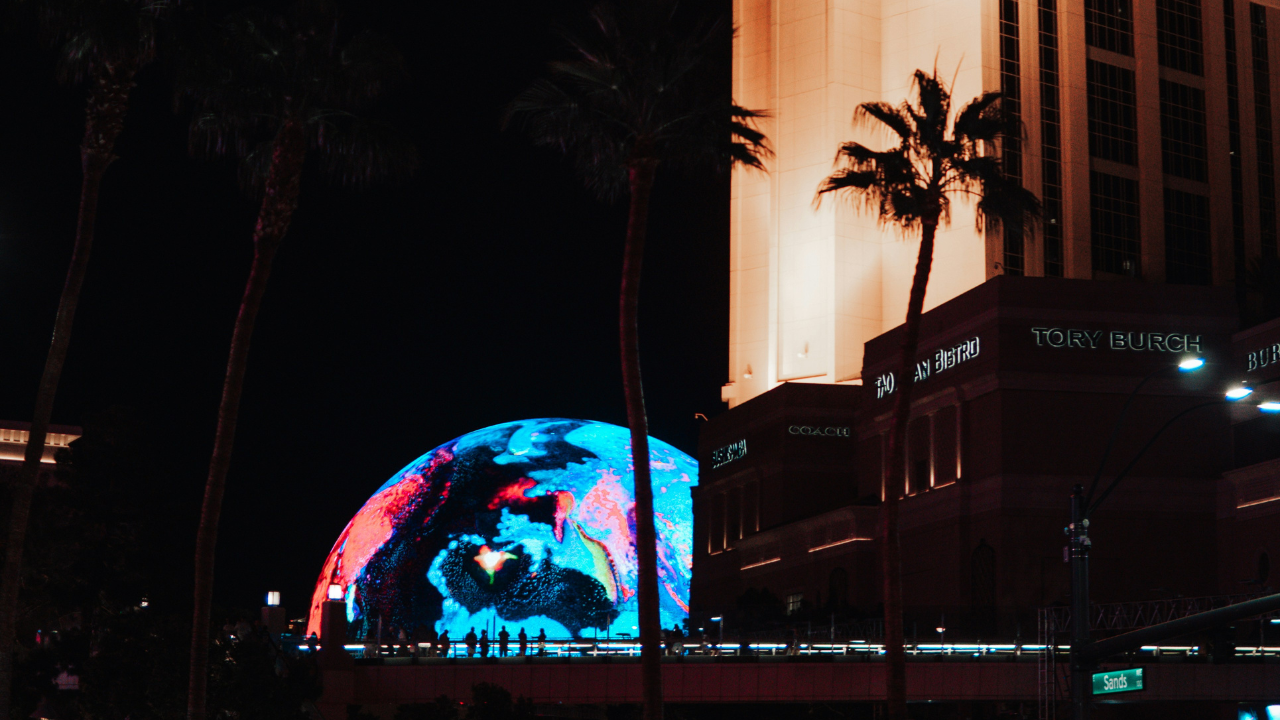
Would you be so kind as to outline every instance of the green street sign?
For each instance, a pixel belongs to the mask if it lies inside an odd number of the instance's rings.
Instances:
[[[1096,673],[1092,674],[1093,695],[1100,695],[1144,690],[1143,668],[1133,668],[1131,669]]]

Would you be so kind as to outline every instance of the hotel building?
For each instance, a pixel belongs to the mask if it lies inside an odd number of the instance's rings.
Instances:
[[[902,322],[919,241],[878,225],[877,218],[836,197],[813,203],[819,182],[831,173],[838,144],[855,140],[876,148],[890,142],[884,134],[850,125],[855,108],[868,100],[898,104],[909,96],[912,72],[933,69],[952,83],[956,106],[987,91],[1001,91],[1025,128],[1023,140],[1004,149],[1006,168],[1044,201],[1045,221],[1033,237],[1016,232],[977,232],[971,208],[957,203],[951,227],[940,233],[925,309],[936,307],[997,275],[1201,285],[1235,285],[1238,301],[1256,303],[1245,291],[1277,253],[1274,106],[1280,94],[1280,3],[1226,0],[734,0],[734,99],[772,115],[763,125],[776,152],[766,173],[740,169],[733,179],[731,207],[731,301],[729,377],[721,396],[732,408],[784,382],[861,384],[865,343]]]

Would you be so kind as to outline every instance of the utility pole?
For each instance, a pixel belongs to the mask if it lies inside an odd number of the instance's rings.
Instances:
[[[1076,484],[1071,497],[1071,524],[1066,528],[1069,539],[1069,553],[1072,577],[1071,593],[1072,607],[1072,630],[1070,662],[1071,676],[1072,720],[1088,720],[1090,716],[1092,688],[1092,673],[1097,663],[1082,657],[1081,652],[1091,643],[1089,579],[1089,568],[1088,559],[1091,542],[1089,538],[1083,487]]]

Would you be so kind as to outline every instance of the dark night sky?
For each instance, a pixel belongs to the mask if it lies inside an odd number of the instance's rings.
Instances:
[[[309,181],[278,260],[255,336],[218,550],[217,598],[221,603],[254,608],[265,590],[281,589],[292,614],[299,616],[330,544],[365,499],[395,471],[434,446],[476,428],[519,418],[563,415],[625,424],[617,356],[616,299],[625,206],[596,203],[560,159],[499,128],[503,105],[563,50],[552,28],[581,17],[586,1],[351,4],[353,22],[387,33],[408,58],[413,80],[383,109],[416,138],[424,163],[412,182],[356,194]],[[141,78],[114,165],[104,181],[98,236],[53,421],[75,425],[111,406],[128,407],[149,425],[157,507],[172,507],[169,538],[175,598],[190,592],[189,562],[233,318],[248,268],[255,206],[237,190],[231,164],[195,161],[185,153],[186,117],[174,113],[166,73],[154,67]],[[80,178],[77,146],[83,129],[83,90],[54,84],[52,59],[20,24],[0,39],[0,283],[0,417],[28,421],[73,237]],[[698,430],[694,412],[716,415],[727,359],[728,289],[728,178],[659,176],[645,273],[641,329],[651,433],[693,454]]]

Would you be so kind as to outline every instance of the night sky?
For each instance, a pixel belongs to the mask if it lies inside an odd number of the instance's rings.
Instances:
[[[215,600],[229,606],[257,607],[265,590],[282,590],[291,616],[301,616],[325,555],[350,516],[389,476],[434,446],[483,426],[527,417],[565,416],[625,424],[617,350],[616,307],[626,203],[597,203],[560,158],[501,128],[502,108],[553,59],[565,55],[554,28],[581,19],[588,2],[501,2],[493,3],[349,3],[348,21],[387,34],[408,59],[412,80],[379,109],[415,138],[423,163],[413,181],[360,193],[334,189],[310,177],[278,260],[257,327],[221,524]],[[237,189],[233,164],[193,160],[186,152],[187,116],[174,112],[171,85],[163,66],[142,74],[114,163],[105,178],[94,251],[53,422],[78,425],[110,408],[124,408],[147,424],[156,509],[168,518],[173,600],[190,594],[190,560],[231,330],[249,263],[256,205]],[[73,240],[80,181],[78,146],[83,129],[83,89],[55,84],[53,55],[37,43],[30,27],[11,21],[0,47],[0,339],[0,418],[28,421]],[[661,174],[655,195],[642,299],[641,339],[651,433],[694,455],[700,413],[715,416],[728,361],[728,178]]]

